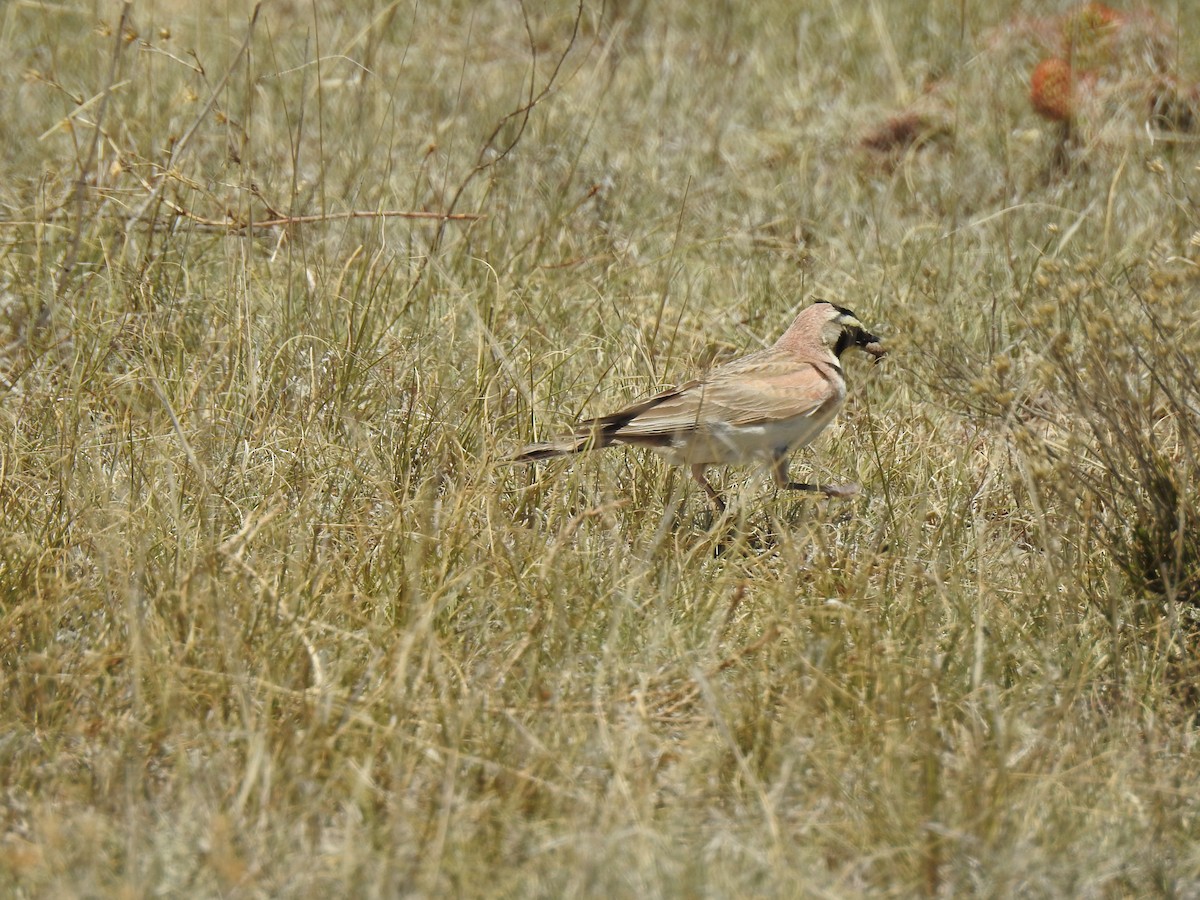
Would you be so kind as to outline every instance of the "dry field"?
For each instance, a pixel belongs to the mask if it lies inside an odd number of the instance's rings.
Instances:
[[[1047,3],[663,0],[334,3],[15,0],[0,8],[0,106],[6,138],[0,176],[0,895],[19,897],[737,897],[1200,897],[1200,375],[1200,21],[1190,0],[1121,13]],[[860,482],[852,501],[781,493],[752,469],[715,470],[731,509],[717,518],[686,474],[641,451],[620,449],[534,466],[503,466],[504,454],[773,340],[813,296],[850,307],[892,350],[883,362],[847,356],[851,396],[836,424],[792,462],[797,476]],[[1076,73],[1054,95],[1029,101],[1031,70],[1065,51]]]

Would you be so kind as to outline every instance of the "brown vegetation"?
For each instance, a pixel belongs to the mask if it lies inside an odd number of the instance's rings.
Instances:
[[[3,896],[1192,896],[1200,892],[1200,758],[1196,755],[1198,336],[1200,158],[1194,136],[1198,24],[1186,5],[1018,20],[989,4],[524,4],[183,4],[12,4],[0,11],[7,149],[0,163],[0,879]],[[721,477],[732,515],[717,524],[686,477],[637,450],[575,458],[549,473],[494,465],[521,444],[755,348],[815,295],[853,307],[892,351],[879,366],[846,364],[850,400],[796,474],[854,479],[858,500],[798,499],[735,467]],[[1104,74],[1076,99],[1072,162],[1046,179],[1047,136],[1028,102],[1029,73],[1047,56]]]

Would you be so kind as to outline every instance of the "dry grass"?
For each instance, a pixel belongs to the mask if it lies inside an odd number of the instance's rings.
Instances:
[[[0,13],[8,153],[0,164],[0,679],[0,885],[13,896],[856,896],[1200,896],[1200,758],[1196,746],[1197,380],[1189,368],[1200,322],[1198,136],[1146,130],[1146,96],[1111,89],[1065,151],[1027,103],[1030,9],[967,4],[796,4],[585,3],[579,18],[560,4],[400,4],[338,14],[297,3],[205,7],[163,0],[127,9],[13,2]],[[527,469],[496,465],[503,452],[773,338],[812,294],[844,302],[892,346],[884,365],[849,360],[852,397],[837,425],[797,465],[864,484],[853,503],[784,496],[744,470],[723,474],[737,512],[716,524],[686,477],[633,450]],[[1200,35],[1184,6],[1163,12],[1179,84],[1200,81]],[[479,215],[454,221],[376,216],[395,211]]]

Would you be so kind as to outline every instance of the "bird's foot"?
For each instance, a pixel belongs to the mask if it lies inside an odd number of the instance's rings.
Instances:
[[[830,498],[850,498],[859,493],[860,488],[857,484],[833,485],[819,485],[796,482],[787,482],[786,489],[823,493]]]
[[[834,498],[849,498],[858,494],[860,490],[859,484],[849,483],[851,484],[822,486],[821,489],[827,496]]]

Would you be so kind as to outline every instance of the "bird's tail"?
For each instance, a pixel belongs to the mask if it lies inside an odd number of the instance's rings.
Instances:
[[[585,434],[579,434],[545,442],[529,444],[507,457],[504,461],[512,463],[528,462],[570,455],[605,446],[611,443],[603,434],[594,434],[590,431]]]

